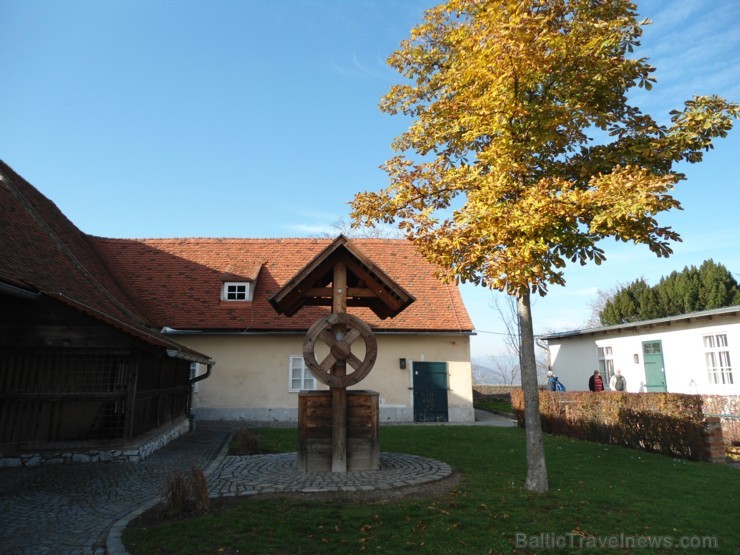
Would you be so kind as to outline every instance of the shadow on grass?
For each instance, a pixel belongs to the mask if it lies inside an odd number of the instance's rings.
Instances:
[[[368,498],[329,499],[273,495],[268,498],[243,498],[223,510],[187,520],[127,529],[123,538],[129,553],[344,553],[352,551],[459,553],[549,552],[547,542],[567,541],[579,552],[603,542],[663,538],[673,542],[715,540],[715,553],[734,553],[739,541],[736,506],[740,471],[726,466],[689,462],[614,446],[605,446],[546,434],[545,445],[551,491],[539,496],[523,490],[526,466],[522,429],[457,426],[431,427],[397,426],[381,428],[381,449],[424,456],[449,463],[462,479],[450,490],[416,498],[387,501]],[[296,431],[288,429],[259,429],[262,448],[284,451],[294,450]],[[606,548],[600,552],[625,552]]]

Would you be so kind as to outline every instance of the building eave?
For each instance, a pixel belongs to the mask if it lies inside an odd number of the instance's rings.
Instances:
[[[629,332],[633,332],[661,327],[667,327],[679,323],[687,323],[692,321],[711,320],[717,317],[724,316],[740,315],[740,306],[733,306],[716,309],[694,312],[686,314],[655,319],[609,326],[566,331],[543,335],[536,335],[537,339],[549,341],[569,338],[602,335],[614,333]]]

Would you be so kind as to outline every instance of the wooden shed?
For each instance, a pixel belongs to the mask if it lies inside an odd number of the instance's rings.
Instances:
[[[200,363],[210,371],[213,361],[206,356],[185,347],[149,328],[129,306],[130,302],[88,244],[87,239],[51,202],[0,162],[0,252],[5,253],[0,259],[0,458],[40,462],[66,454],[85,461],[84,453],[108,453],[103,459],[139,460],[174,434],[187,430],[191,388],[194,381],[206,377],[208,372],[198,377],[191,376],[191,363]]]

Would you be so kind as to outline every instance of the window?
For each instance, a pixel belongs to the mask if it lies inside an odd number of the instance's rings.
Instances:
[[[249,282],[223,282],[222,299],[224,301],[252,301],[252,294],[251,287]]]
[[[313,390],[316,389],[316,380],[306,366],[303,357],[299,356],[290,356],[290,382],[289,391],[293,392]]]
[[[603,378],[604,384],[609,384],[611,378],[614,374],[614,367],[612,347],[610,346],[606,346],[602,347],[598,347],[598,356],[599,370]]]
[[[658,355],[662,354],[662,341],[654,341],[650,342],[643,342],[643,355],[651,355],[653,354]]]
[[[708,377],[708,382],[711,384],[730,385],[734,384],[733,380],[728,343],[726,334],[716,334],[714,335],[708,335],[703,337]]]

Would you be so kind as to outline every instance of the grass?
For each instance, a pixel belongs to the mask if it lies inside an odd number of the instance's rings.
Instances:
[[[315,501],[280,497],[268,499],[245,498],[239,506],[219,514],[209,514],[184,521],[164,523],[148,529],[132,528],[125,530],[123,538],[129,553],[204,553],[303,554],[365,552],[382,553],[552,553],[560,541],[576,552],[599,546],[598,542],[662,541],[665,536],[677,544],[661,553],[688,552],[675,547],[682,537],[716,539],[718,547],[693,552],[735,553],[740,543],[737,502],[740,491],[740,470],[726,466],[684,461],[638,451],[546,435],[545,446],[551,491],[541,496],[523,490],[526,469],[523,430],[516,428],[449,426],[390,426],[381,428],[382,450],[410,453],[448,462],[464,476],[459,486],[441,497],[384,502]],[[297,431],[293,429],[260,429],[261,446],[272,451],[294,451]],[[611,546],[599,553],[648,552]]]
[[[497,411],[502,412],[509,414],[513,414],[512,406],[510,402],[503,401],[481,400],[476,400],[474,403],[474,408],[479,409],[495,412]]]

